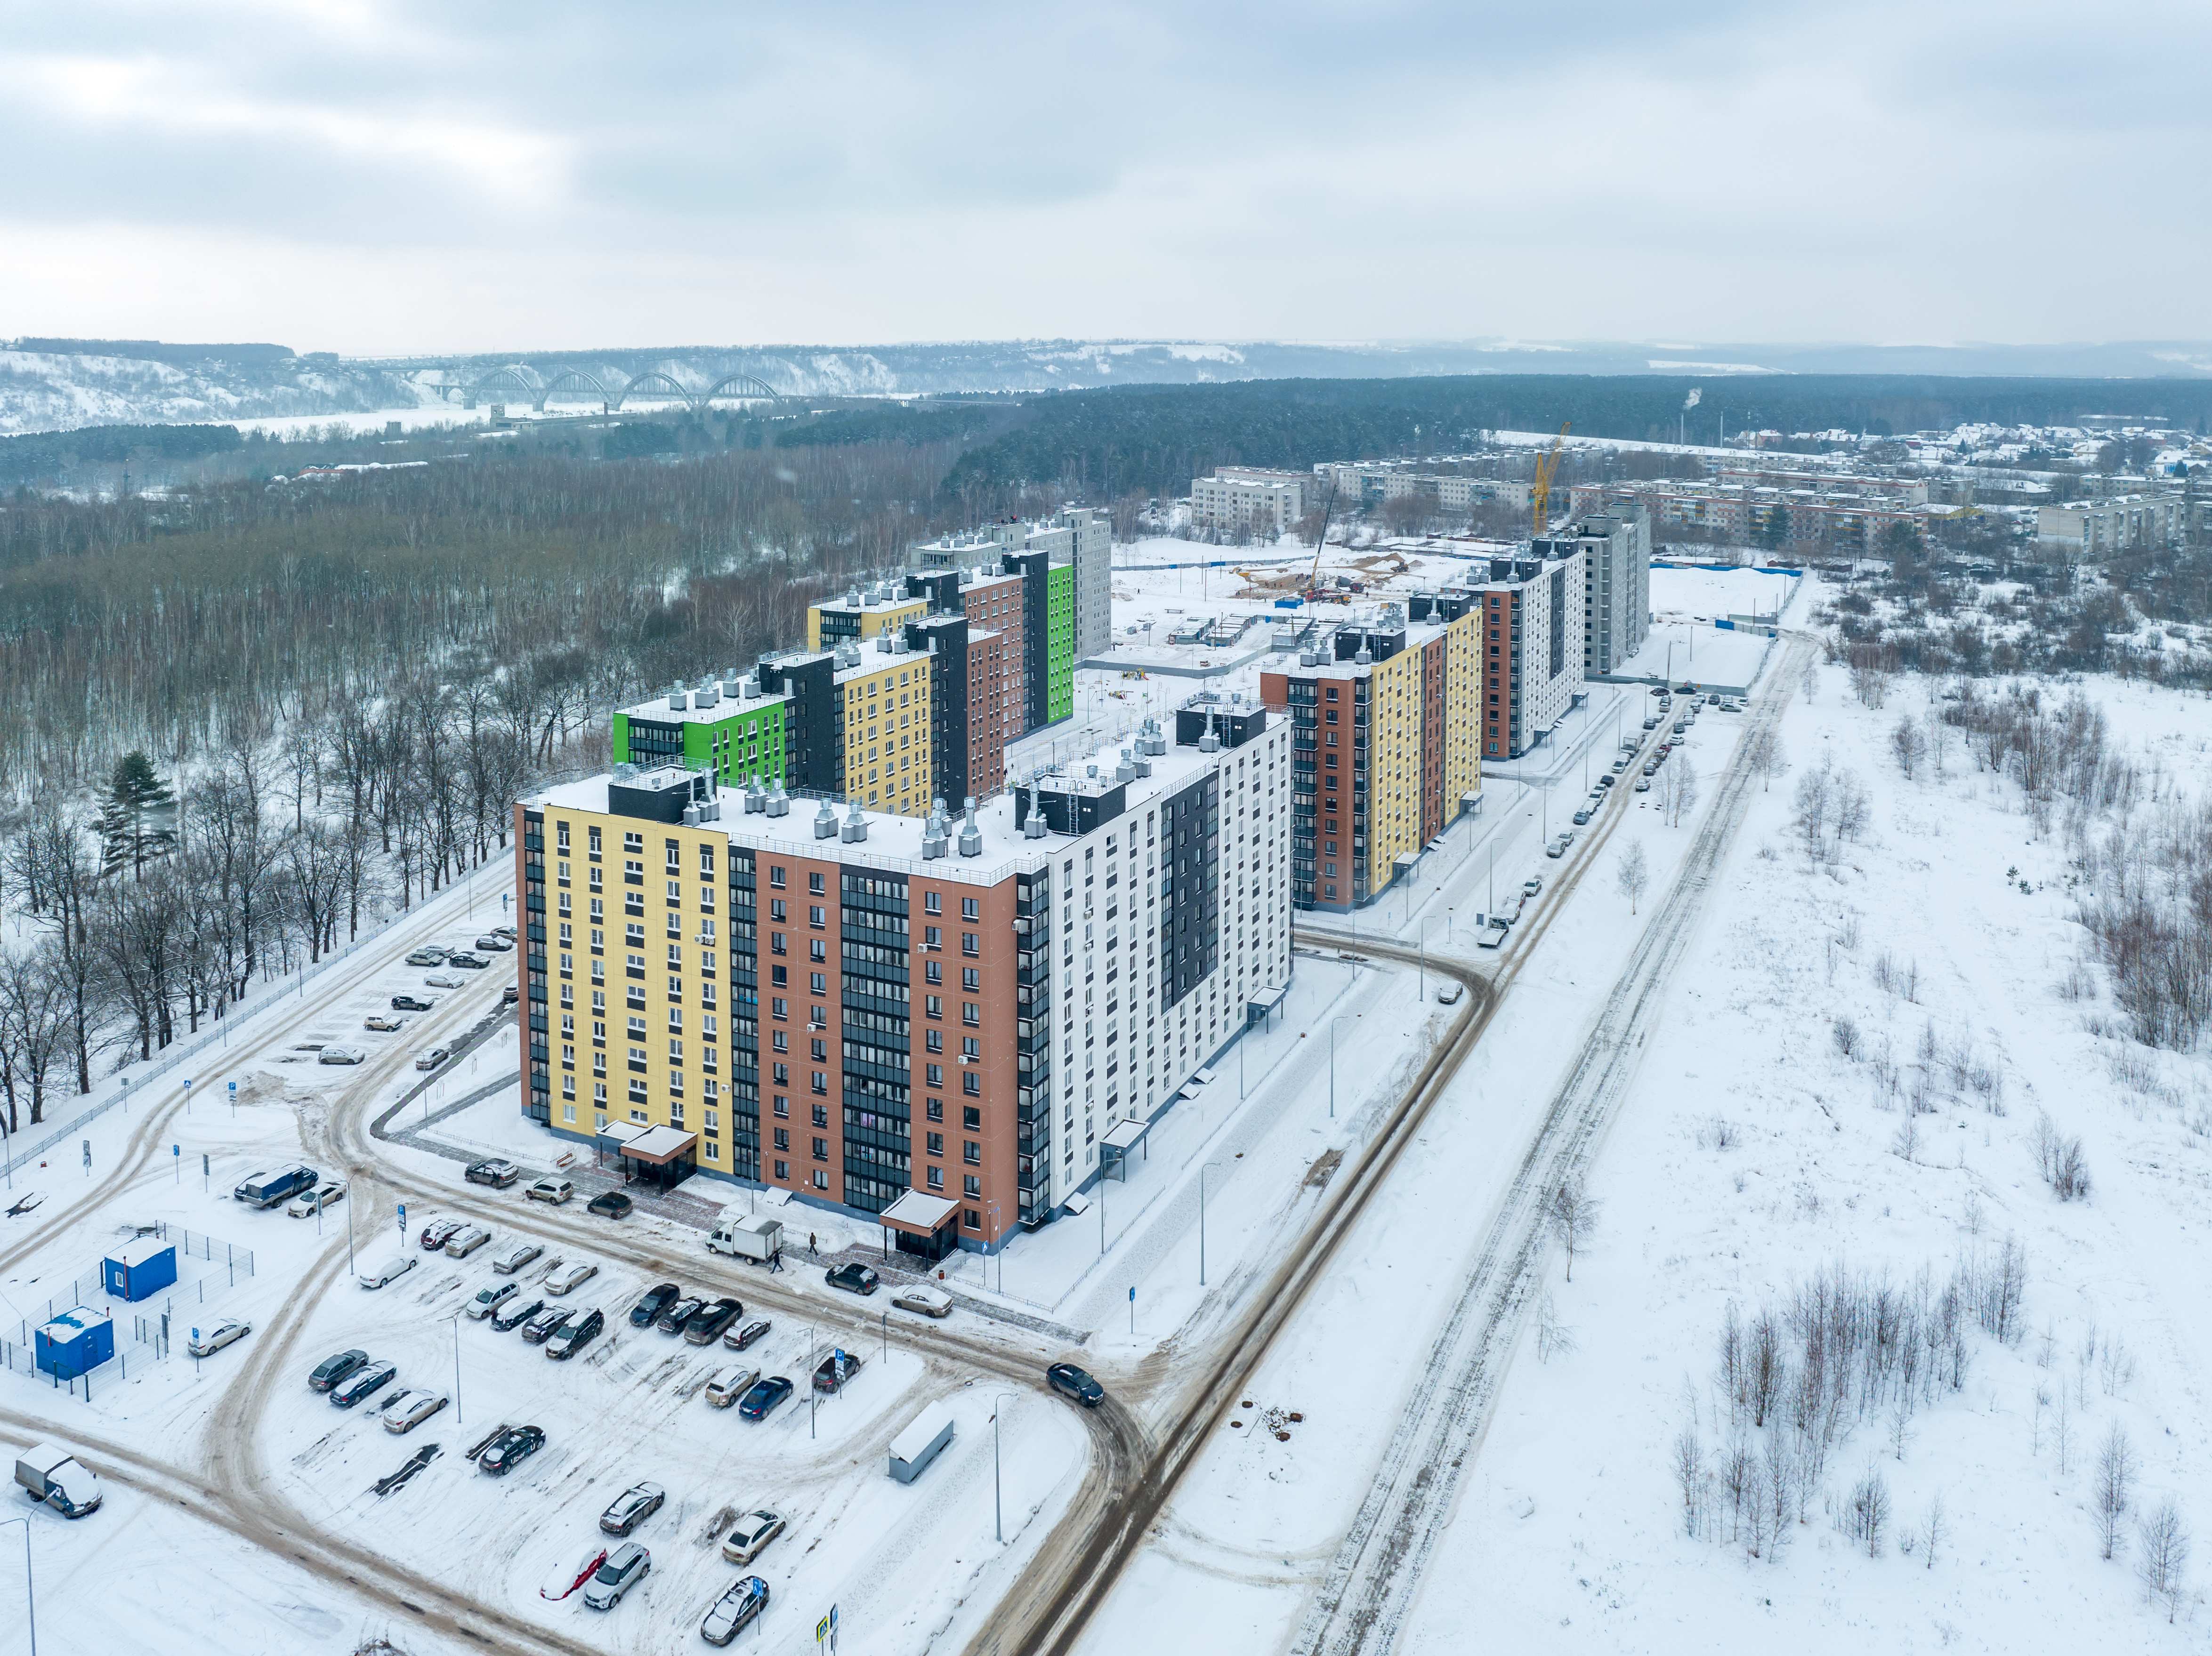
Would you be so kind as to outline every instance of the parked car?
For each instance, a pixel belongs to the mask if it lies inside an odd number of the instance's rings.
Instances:
[[[1672,725],[1672,734],[1676,737],[1680,737],[1686,733],[1687,726],[1687,719],[1678,719]]]
[[[380,1015],[371,1014],[364,1019],[364,1028],[371,1032],[388,1033],[399,1031],[405,1027],[405,1021]]]
[[[512,945],[518,934],[514,927],[507,925],[501,925],[491,928],[492,935],[506,939]]]
[[[356,1273],[357,1283],[365,1289],[380,1289],[415,1268],[418,1262],[416,1255],[396,1250],[389,1254],[361,1265]]]
[[[513,1244],[493,1259],[492,1267],[495,1272],[504,1275],[514,1275],[540,1256],[542,1250],[541,1246],[533,1241],[523,1240]]]
[[[448,955],[446,964],[450,968],[464,970],[483,970],[489,967],[489,962],[482,957],[466,951],[456,951]]]
[[[731,1643],[737,1635],[764,1612],[771,1595],[767,1583],[757,1575],[745,1577],[728,1587],[708,1610],[700,1626],[701,1637],[712,1645],[721,1647]]]
[[[356,1065],[365,1062],[366,1053],[362,1049],[337,1045],[327,1045],[322,1047],[317,1060],[322,1065]]]
[[[542,1344],[573,1316],[580,1315],[580,1307],[548,1306],[522,1324],[520,1333],[525,1344]]]
[[[915,1284],[902,1288],[894,1294],[891,1303],[895,1307],[941,1319],[949,1315],[954,1306],[951,1295],[939,1289],[925,1285]]]
[[[464,1222],[452,1219],[441,1219],[428,1222],[420,1234],[419,1240],[422,1249],[426,1252],[441,1251],[452,1237],[464,1228]]]
[[[827,1269],[824,1278],[830,1287],[863,1296],[871,1295],[877,1291],[879,1283],[878,1274],[872,1269],[855,1262]]]
[[[1476,939],[1476,946],[1480,949],[1492,950],[1499,949],[1506,941],[1509,934],[1506,929],[1501,926],[1493,925],[1481,930]]]
[[[654,1325],[659,1331],[666,1334],[679,1333],[689,1319],[706,1303],[702,1296],[684,1295],[665,1306],[655,1320]]]
[[[341,1181],[326,1181],[313,1191],[302,1193],[288,1204],[286,1210],[289,1216],[298,1217],[313,1216],[344,1200],[347,1186]]]
[[[1651,781],[1648,776],[1639,779],[1634,785],[1633,791],[1639,793],[1651,792]]]
[[[605,1533],[618,1537],[629,1537],[640,1523],[660,1508],[665,1499],[665,1491],[659,1485],[642,1482],[628,1489],[613,1501],[599,1517],[599,1528]]]
[[[371,1360],[330,1390],[330,1400],[334,1406],[349,1410],[381,1392],[397,1379],[397,1366],[386,1361]]]
[[[549,1272],[542,1285],[547,1292],[557,1295],[566,1295],[598,1273],[596,1265],[587,1261],[579,1261],[566,1265]]]
[[[565,1360],[574,1356],[605,1329],[605,1318],[602,1310],[592,1308],[568,1319],[545,1341],[545,1355],[549,1359]]]
[[[444,963],[447,952],[441,946],[433,944],[422,946],[406,955],[406,964],[416,967],[434,967]]]
[[[704,1390],[705,1401],[713,1408],[729,1408],[750,1390],[759,1379],[758,1370],[740,1366],[720,1369],[708,1381]]]
[[[503,987],[501,994],[501,1004],[511,1005],[518,1003],[520,997],[519,985],[509,983]]]
[[[736,1298],[724,1297],[699,1308],[684,1324],[684,1336],[687,1343],[697,1345],[709,1345],[719,1340],[726,1330],[742,1314],[743,1306]]]
[[[338,1353],[326,1359],[312,1372],[309,1380],[311,1391],[326,1393],[370,1361],[366,1350],[353,1349]]]
[[[1549,858],[1556,859],[1563,858],[1570,843],[1562,838],[1553,841],[1547,846],[1546,855]]]
[[[448,973],[435,973],[426,975],[424,981],[425,986],[445,990],[454,990],[464,986],[464,980]]]
[[[722,1555],[727,1562],[742,1564],[751,1562],[775,1539],[785,1532],[787,1521],[781,1514],[764,1509],[740,1514],[722,1542]]]
[[[1588,806],[1577,810],[1573,816],[1572,820],[1576,826],[1586,825],[1593,815],[1593,810]]]
[[[401,993],[392,996],[389,1004],[392,1010],[399,1011],[426,1012],[431,1010],[435,1003],[432,999],[408,993]]]
[[[786,1376],[771,1376],[759,1380],[745,1395],[737,1409],[741,1417],[755,1421],[763,1420],[778,1406],[791,1396],[794,1389],[793,1382]]]
[[[1457,983],[1449,982],[1440,987],[1437,996],[1438,1003],[1446,1005],[1455,1005],[1462,999],[1464,987]]]
[[[1614,784],[1615,777],[1611,774],[1600,775],[1595,785],[1601,788],[1609,788]]]
[[[634,1206],[632,1198],[620,1191],[607,1191],[595,1197],[587,1204],[587,1211],[597,1216],[617,1219],[627,1216]]]
[[[502,1188],[511,1186],[518,1180],[520,1169],[510,1161],[495,1158],[472,1163],[466,1170],[465,1176],[468,1182]]]
[[[1049,1388],[1087,1408],[1097,1408],[1105,1400],[1104,1388],[1087,1371],[1073,1363],[1059,1362],[1049,1366],[1045,1372]]]
[[[1522,891],[1526,897],[1534,897],[1540,893],[1543,883],[1541,877],[1532,877],[1523,882]]]
[[[573,1198],[574,1187],[569,1180],[555,1175],[537,1180],[526,1191],[528,1198],[557,1204],[564,1204]]]
[[[727,1350],[744,1350],[769,1332],[771,1325],[767,1319],[751,1320],[726,1332],[723,1335],[723,1344]]]
[[[422,1390],[403,1390],[387,1402],[382,1410],[382,1421],[386,1431],[398,1435],[407,1433],[447,1406],[449,1400],[445,1395]]]
[[[1716,692],[1708,694],[1705,699],[1705,705],[1717,707],[1720,705],[1722,699],[1719,694]]]
[[[850,1350],[836,1350],[817,1364],[813,1374],[813,1384],[815,1390],[826,1395],[836,1393],[860,1371],[863,1365],[860,1358]]]
[[[417,1054],[414,1062],[414,1067],[420,1071],[432,1071],[447,1061],[450,1055],[449,1050],[442,1046],[433,1046]]]
[[[642,1328],[651,1326],[668,1307],[683,1296],[679,1284],[671,1282],[658,1284],[646,1291],[630,1310],[629,1319],[633,1326]]]
[[[534,1425],[520,1425],[509,1428],[500,1435],[482,1453],[477,1463],[482,1471],[493,1476],[504,1476],[522,1461],[543,1447],[546,1440],[543,1429]]]
[[[1657,728],[1661,721],[1656,716],[1647,717],[1643,722],[1642,728],[1648,731]]]
[[[511,1280],[483,1287],[466,1307],[471,1319],[482,1320],[490,1317],[501,1307],[519,1293],[519,1285]]]
[[[444,1251],[449,1257],[464,1259],[490,1240],[491,1233],[481,1227],[467,1226],[454,1234],[445,1245]]]
[[[602,1611],[612,1610],[632,1586],[650,1571],[650,1556],[646,1549],[632,1541],[615,1550],[595,1573],[583,1596],[588,1606]]]
[[[251,1332],[251,1324],[233,1318],[224,1318],[188,1339],[188,1355],[196,1357],[207,1357]]]
[[[490,1319],[490,1326],[497,1331],[508,1331],[544,1310],[545,1301],[540,1297],[525,1301],[518,1295],[497,1310]]]
[[[494,933],[482,936],[476,939],[474,946],[476,949],[494,953],[509,952],[514,949],[514,943],[508,939]]]

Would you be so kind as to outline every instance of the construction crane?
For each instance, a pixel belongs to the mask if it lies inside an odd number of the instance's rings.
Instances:
[[[1532,488],[1533,535],[1540,537],[1546,533],[1548,518],[1548,507],[1553,482],[1561,454],[1564,439],[1571,428],[1571,421],[1563,423],[1547,453],[1537,464]]]
[[[1317,536],[1314,561],[1304,594],[1308,602],[1316,601],[1322,595],[1318,584],[1319,567],[1325,543],[1329,519],[1332,513],[1336,484],[1333,478],[1325,503],[1323,521]]]

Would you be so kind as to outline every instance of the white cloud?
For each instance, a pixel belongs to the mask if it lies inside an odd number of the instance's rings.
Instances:
[[[0,177],[0,314],[10,331],[279,337],[301,348],[382,350],[698,341],[1110,336],[2036,339],[2203,336],[2202,285],[2171,277],[2204,268],[2212,226],[2200,158],[2212,118],[2192,82],[2212,44],[2212,13],[2154,4],[2123,33],[2078,5],[1707,5],[1683,15],[1610,0],[1556,8],[1429,3],[927,9],[856,3],[771,11],[700,5],[246,3],[188,9],[93,0],[11,21],[12,52],[0,61],[0,148],[21,161]]]

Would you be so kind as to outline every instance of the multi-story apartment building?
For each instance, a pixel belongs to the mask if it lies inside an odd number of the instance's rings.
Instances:
[[[2099,558],[2114,552],[2171,545],[2186,533],[2188,502],[2184,494],[2131,494],[2039,507],[2037,514],[2037,539],[2043,547],[2077,560]]]
[[[810,607],[807,651],[769,653],[752,674],[729,673],[614,715],[611,746],[616,763],[709,765],[725,784],[758,778],[819,793],[854,794],[869,805],[926,813],[932,800],[987,795],[1005,786],[1005,748],[1038,724],[1069,716],[1073,708],[1074,569],[1041,553],[1001,554],[1012,568],[926,570]],[[921,787],[886,786],[884,754],[848,755],[830,733],[852,728],[848,669],[881,670],[872,654],[887,649],[933,658],[928,676],[930,777]],[[903,785],[915,775],[903,725],[898,728],[896,777]],[[896,690],[911,693],[911,674]]]
[[[1258,533],[1272,537],[1290,531],[1303,515],[1312,480],[1307,474],[1251,468],[1222,467],[1212,476],[1194,478],[1190,489],[1191,527],[1201,534]]]
[[[1390,887],[1402,867],[1480,796],[1481,739],[1475,713],[1480,692],[1482,616],[1473,595],[1461,588],[1415,596],[1403,612],[1390,605],[1354,624],[1308,638],[1296,669],[1261,674],[1261,699],[1285,707],[1293,729],[1292,901],[1297,907],[1346,910],[1372,900]]]
[[[1313,499],[1327,500],[1333,490],[1338,507],[1348,510],[1382,505],[1389,500],[1417,494],[1428,494],[1443,511],[1469,511],[1478,505],[1492,503],[1526,510],[1531,503],[1532,486],[1529,481],[1437,470],[1438,462],[1405,459],[1357,463],[1321,462],[1313,466]]]
[[[1531,545],[1534,556],[1559,561],[1580,553],[1583,564],[1583,669],[1585,677],[1613,673],[1617,664],[1633,655],[1648,635],[1650,617],[1649,513],[1641,503],[1579,518],[1558,534],[1538,537]]]
[[[1151,725],[1129,748],[1029,782],[951,822],[793,803],[779,786],[724,792],[710,770],[633,768],[553,789],[516,806],[519,907],[525,918],[524,1113],[557,1136],[611,1149],[664,1181],[700,1174],[763,1186],[881,1221],[905,1249],[938,1258],[955,1245],[995,1249],[1017,1226],[1041,1223],[1101,1170],[1101,1143],[1119,1121],[1149,1121],[1290,980],[1290,730],[1256,707],[1178,714],[1176,742]]]
[[[1562,558],[1492,559],[1487,579],[1471,587],[1483,617],[1481,719],[1482,755],[1487,759],[1514,759],[1538,743],[1567,714],[1583,684],[1583,656],[1576,625],[1585,611],[1583,558],[1579,550]]]
[[[1029,568],[1028,560],[1009,555],[1036,554],[1051,567],[1066,567],[1069,635],[1076,660],[1103,653],[1111,645],[1110,519],[1102,509],[1079,506],[1068,507],[1042,521],[1007,520],[911,548],[909,565],[918,570],[941,570],[986,564],[1009,568]],[[1033,623],[1041,634],[1044,617],[1039,613]]]
[[[1737,481],[1709,482],[1670,480],[1575,485],[1571,493],[1571,518],[1643,508],[1649,512],[1655,536],[1671,529],[1698,531],[1720,541],[1747,545],[1776,544],[1796,554],[1829,550],[1856,555],[1875,553],[1891,526],[1902,524],[1919,535],[1943,509],[1927,507],[1923,481],[1820,476],[1819,486],[1784,488]]]

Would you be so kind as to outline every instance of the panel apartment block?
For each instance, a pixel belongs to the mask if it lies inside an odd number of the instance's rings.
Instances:
[[[1043,1222],[1099,1170],[1098,1139],[1118,1120],[1153,1117],[1290,977],[1290,729],[1255,708],[1236,721],[1206,721],[1188,744],[1149,725],[1133,743],[990,800],[963,821],[898,816],[790,798],[767,786],[725,792],[711,773],[671,767],[564,785],[517,806],[518,888],[526,919],[525,1114],[553,1134],[620,1154],[625,1136],[664,1128],[663,1179],[704,1175],[786,1190],[800,1200],[881,1219],[909,1252],[998,1247],[1019,1227]]]

